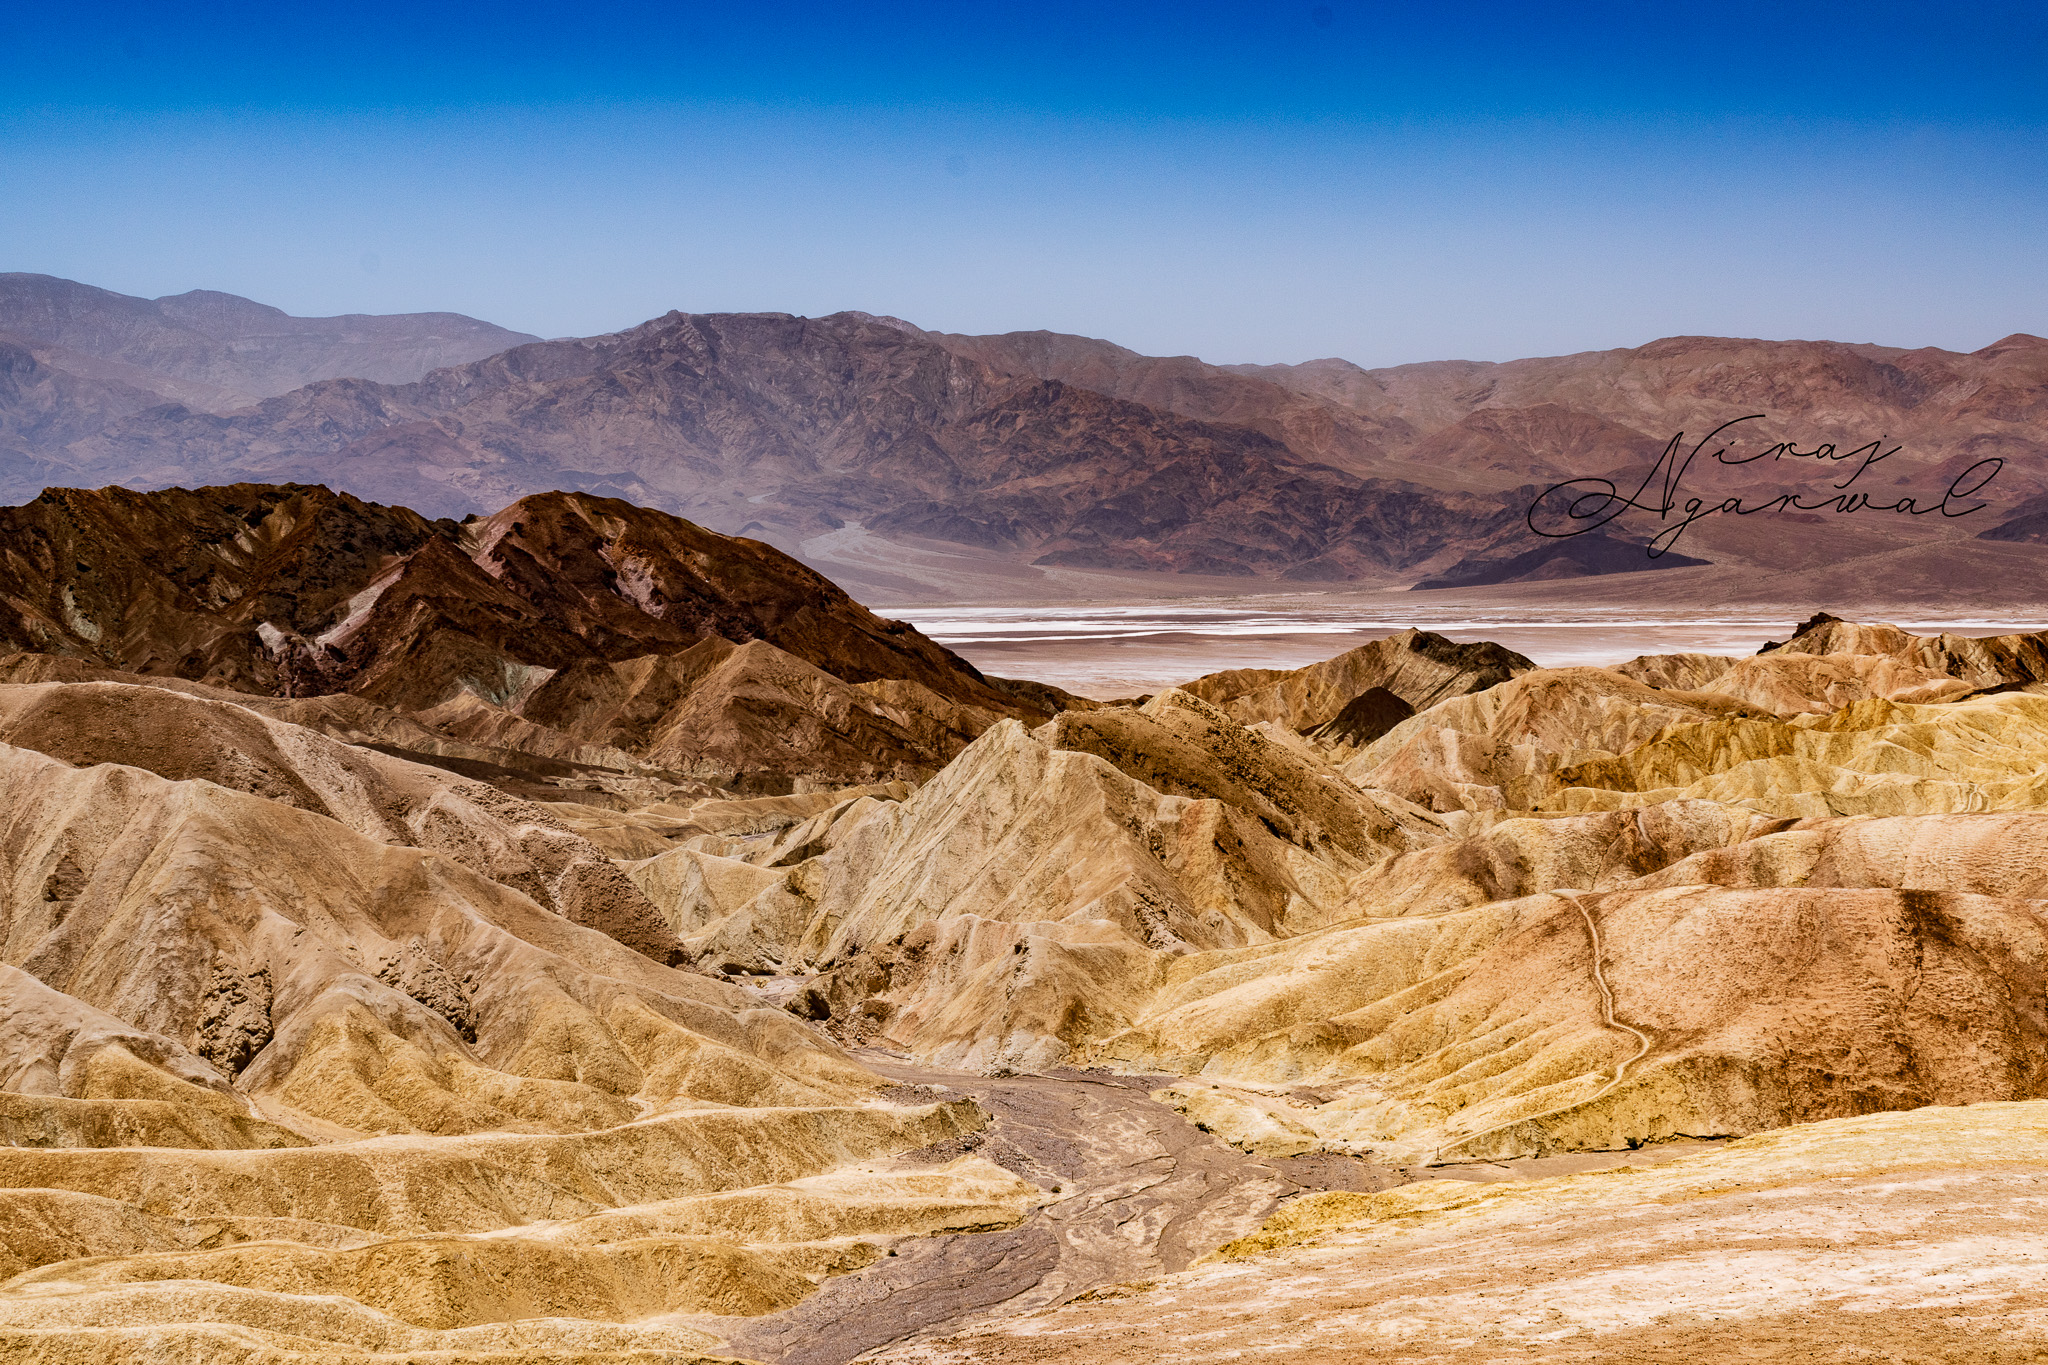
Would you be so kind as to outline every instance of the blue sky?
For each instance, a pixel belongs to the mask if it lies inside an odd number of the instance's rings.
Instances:
[[[2048,5],[1371,5],[1315,4],[696,6],[692,5],[14,6],[0,11],[0,269],[41,270],[143,295],[221,287],[303,313],[451,308],[550,336],[605,331],[672,309],[890,312],[948,331],[1048,327],[1216,361],[1493,359],[1630,345],[1677,332],[1818,338],[1973,349],[2017,329],[2048,333]]]

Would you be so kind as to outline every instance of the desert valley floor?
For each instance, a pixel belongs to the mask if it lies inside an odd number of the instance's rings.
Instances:
[[[1595,607],[1515,599],[1516,594],[1493,594],[1494,600],[1460,600],[1457,594],[1352,591],[1262,592],[1050,604],[986,603],[876,606],[877,613],[903,619],[986,672],[1037,679],[1091,699],[1114,700],[1152,694],[1202,675],[1248,667],[1283,671],[1302,668],[1405,630],[1418,629],[1460,642],[1501,644],[1543,667],[1614,666],[1644,655],[1677,653],[1746,656],[1786,634],[1789,623],[1811,612],[1804,604],[1748,605],[1721,611],[1659,601],[1651,591],[1636,601]],[[1909,634],[1977,637],[2048,630],[2048,611],[1990,614],[1980,611],[1933,613],[1892,613]]]
[[[1744,648],[1664,650],[1542,667],[1519,644],[1393,627],[1333,656],[1208,671],[1130,695],[978,668],[911,623],[878,617],[793,558],[617,499],[552,492],[458,523],[297,484],[151,492],[54,490],[0,517],[0,1359],[70,1365],[768,1361],[2024,1361],[2048,1354],[2048,637],[2019,620],[1944,630],[1809,615]]]

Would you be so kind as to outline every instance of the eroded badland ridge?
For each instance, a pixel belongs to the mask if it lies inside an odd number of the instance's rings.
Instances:
[[[1703,602],[1747,571],[1820,573],[1838,601],[1877,581],[1969,595],[1988,575],[2048,601],[2032,557],[2008,549],[2035,539],[2048,473],[2048,341],[2019,333],[1969,353],[1830,342],[1671,337],[1633,348],[1499,363],[1444,361],[1367,371],[1338,359],[1265,367],[1143,356],[1107,342],[1047,332],[958,337],[871,315],[668,314],[614,335],[538,342],[451,315],[306,321],[222,294],[137,301],[45,277],[0,276],[0,494],[23,501],[50,485],[123,483],[140,488],[244,482],[318,482],[436,516],[485,515],[527,495],[574,488],[679,513],[714,530],[764,539],[889,597],[1042,594],[1059,573],[1169,575],[1163,582],[1482,587],[1665,569],[1653,592]],[[1633,491],[1676,432],[1695,438],[1753,413],[1740,446],[1896,450],[1851,489],[1879,507],[1933,504],[1968,471],[2004,462],[1968,517],[1856,515],[1817,559],[1780,517],[1709,519],[1657,561],[1642,552],[1657,522],[1635,514],[1575,540],[1532,538],[1523,513],[1544,485],[1606,475]],[[1796,461],[1718,470],[1704,460],[1691,476],[1702,497],[1836,496],[1843,470]]]
[[[1226,1359],[1257,1349],[1306,1360],[2029,1359],[2048,1337],[2038,1231],[2048,1179],[2048,636],[1929,637],[1819,615],[1753,658],[1664,654],[1609,668],[1542,668],[1504,648],[1409,630],[1300,671],[1241,669],[1112,706],[985,675],[771,547],[588,492],[538,494],[460,522],[300,484],[142,492],[51,489],[0,524],[0,1276],[0,1355],[25,1361],[434,1362]]]

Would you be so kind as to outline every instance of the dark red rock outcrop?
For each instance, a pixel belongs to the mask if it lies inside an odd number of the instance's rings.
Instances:
[[[753,790],[786,789],[792,779],[828,783],[929,775],[1000,715],[1038,722],[1075,700],[1044,686],[989,678],[907,625],[878,618],[817,573],[760,542],[723,536],[657,511],[585,494],[541,494],[479,521],[437,521],[314,486],[236,486],[150,493],[53,489],[28,506],[0,510],[0,648],[62,657],[107,669],[283,698],[347,693],[419,723],[420,734],[399,746],[430,744],[463,760],[485,758],[420,713],[466,698],[503,718],[486,727],[541,746],[528,767],[556,774],[590,754],[639,754],[653,769]],[[599,724],[564,692],[575,678],[603,679],[633,667],[663,681],[631,684],[637,708],[627,722],[615,706]],[[520,722],[521,707],[542,696],[538,725]]]

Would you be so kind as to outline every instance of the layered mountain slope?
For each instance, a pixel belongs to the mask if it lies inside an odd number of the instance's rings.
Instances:
[[[1347,878],[1387,854],[1443,838],[1439,823],[1403,802],[1374,800],[1288,747],[1230,723],[1220,712],[1185,694],[1169,693],[1144,706],[1065,715],[1034,733],[1007,722],[984,734],[936,779],[901,804],[861,799],[758,859],[697,839],[632,870],[700,957],[758,971],[826,971],[809,989],[856,1030],[879,1024],[885,1036],[952,1063],[1050,1066],[1092,1035],[1125,1023],[1155,983],[1163,956],[1296,934],[1340,915]],[[762,877],[743,864],[772,860],[791,870]]]
[[[972,358],[1000,373],[1037,376],[1194,418],[1247,427],[1276,439],[1299,453],[1352,472],[1368,474],[1392,452],[1412,443],[1416,432],[1405,419],[1331,403],[1282,384],[1205,363],[1193,357],[1148,357],[1106,341],[1045,331],[979,336],[918,332],[958,355]]]
[[[1569,478],[1641,479],[1675,432],[1698,438],[1731,419],[1744,454],[1779,443],[1844,452],[1876,439],[1899,447],[1859,485],[1880,506],[1902,495],[1932,502],[1964,470],[2005,462],[1985,491],[1994,509],[2048,488],[2035,457],[2048,451],[2048,343],[2020,334],[1969,354],[1834,343],[1678,337],[1627,349],[1492,364],[1444,361],[1369,372],[1335,359],[1296,366],[1213,366],[1190,357],[1148,358],[1102,341],[1045,332],[957,337],[870,315],[669,314],[617,335],[539,343],[445,318],[294,320],[226,295],[197,294],[147,303],[38,277],[12,277],[18,347],[0,317],[0,489],[24,498],[52,483],[120,481],[143,487],[252,479],[318,480],[441,516],[484,512],[545,489],[589,490],[684,514],[722,531],[755,534],[919,594],[947,587],[945,550],[1035,582],[1025,566],[1470,587],[1679,567],[1686,558],[1647,559],[1643,515],[1598,537],[1558,546],[1534,538],[1520,516],[1540,487]],[[1689,473],[1707,497],[1820,491],[1840,470],[1775,459],[1731,471],[1700,462]],[[1792,567],[1789,540],[1723,517],[1687,534],[1689,558]],[[1895,517],[1869,529],[1886,548],[1959,533],[1947,523]],[[222,353],[314,381],[289,390],[223,371]],[[191,387],[232,382],[262,401],[238,410]],[[408,329],[425,330],[403,364],[371,361]]]
[[[2030,1102],[1842,1118],[1744,1140],[1658,1166],[1528,1181],[1432,1181],[1378,1193],[1336,1192],[1297,1200],[1207,1263],[1180,1274],[1119,1287],[1079,1303],[887,1351],[876,1358],[899,1365],[1103,1365],[1148,1356],[1196,1362],[1238,1361],[1278,1340],[1313,1340],[1311,1351],[1362,1365],[1424,1360],[1541,1362],[1759,1360],[1775,1365],[1897,1356],[1946,1364],[2028,1358],[2048,1333],[2048,1280],[2032,1238],[2034,1200],[2048,1169],[2048,1104]]]
[[[266,780],[346,815],[347,822],[269,797],[103,761],[79,767],[27,748],[0,746],[5,808],[0,1035],[12,1145],[0,1151],[0,1270],[15,1276],[0,1298],[9,1354],[139,1361],[184,1352],[490,1351],[535,1344],[533,1318],[573,1320],[542,1332],[550,1350],[701,1352],[713,1339],[692,1329],[622,1325],[664,1312],[753,1313],[790,1303],[904,1235],[1015,1221],[1037,1192],[983,1161],[897,1165],[889,1154],[960,1137],[985,1121],[968,1105],[889,1106],[875,1096],[880,1083],[799,1023],[722,983],[663,967],[525,893],[535,868],[507,864],[508,850],[532,852],[535,816],[406,764],[345,755],[320,739],[157,688],[9,688],[10,738],[62,747],[115,731],[135,707],[185,707],[178,755],[159,749],[153,762],[227,775],[264,760]],[[66,727],[55,711],[83,707],[106,724]]]
[[[1484,691],[1536,667],[1529,659],[1490,643],[1460,644],[1432,632],[1410,629],[1298,670],[1236,669],[1209,675],[1188,683],[1183,690],[1216,705],[1243,725],[1272,721],[1296,731],[1307,732],[1337,721],[1353,702],[1377,690],[1389,694],[1411,713],[1455,696]]]
[[[1434,804],[1467,839],[1383,867],[1352,890],[1370,923],[1261,952],[1257,981],[1236,961],[1196,964],[1113,1051],[1134,1065],[1153,1057],[1267,1083],[1298,1076],[1314,1083],[1314,1104],[1270,1092],[1185,1089],[1184,1100],[1212,1126],[1276,1145],[1360,1142],[1472,1155],[1760,1127],[1863,1110],[2041,1094],[2044,1020],[2030,986],[2035,939],[2048,928],[2038,877],[2016,849],[2039,841],[2037,698],[2016,691],[1969,698],[1974,685],[2031,684],[2032,637],[1951,642],[1820,619],[1773,654],[1728,664],[1702,688],[1743,690],[1792,717],[1785,721],[1721,692],[1655,690],[1594,670],[1538,671],[1407,720],[1344,763],[1353,782]],[[1952,700],[1908,707],[1870,693],[1883,687]],[[1468,1021],[1482,1021],[1489,1064],[1475,1070]],[[1521,812],[1614,809],[1630,814],[1531,819]],[[1867,825],[1830,818],[1865,811],[1899,817]],[[1831,746],[1809,758],[1798,747],[1809,729]],[[1949,817],[1988,805],[2023,814]],[[1955,676],[1911,661],[1951,660]]]
[[[1340,360],[1229,368],[1364,412],[1398,412],[1436,445],[1425,447],[1431,459],[1500,459],[1502,428],[1472,424],[1490,411],[1597,418],[1610,436],[1582,449],[1590,468],[1573,459],[1567,466],[1573,476],[1606,473],[1635,432],[1659,447],[1679,430],[1701,437],[1718,424],[1762,412],[1767,421],[1748,424],[1759,448],[1787,439],[1807,450],[1824,441],[1858,445],[1876,439],[1905,447],[1898,459],[1922,470],[1994,457],[2010,462],[2004,485],[2033,492],[2041,476],[2018,467],[2042,451],[2048,404],[2048,340],[2017,333],[1970,353],[1811,341],[1671,336],[1639,347],[1496,363],[1444,361],[1365,371]],[[1525,433],[1506,449],[1563,454],[1577,442]],[[1506,471],[1519,483],[1526,461],[1511,456]],[[1455,438],[1449,430],[1462,423],[1470,435]]]
[[[1001,716],[985,707],[949,700],[912,679],[852,685],[760,640],[741,645],[715,637],[676,655],[645,655],[617,664],[587,663],[569,666],[537,687],[518,710],[521,718],[573,737],[629,752],[652,766],[728,786],[742,785],[763,763],[763,756],[784,753],[811,772],[833,774],[850,783],[933,774]],[[449,733],[480,734],[470,721],[451,718],[440,726]]]
[[[1899,463],[1921,470],[2001,456],[2015,465],[2001,476],[2001,488],[2037,487],[2042,477],[2018,466],[2048,450],[2048,341],[2020,333],[1970,353],[1823,342],[1674,336],[1631,348],[1502,362],[1439,361],[1368,370],[1334,358],[1295,365],[1210,365],[1190,357],[1150,358],[1098,340],[1047,332],[985,336],[920,334],[1002,372],[1062,381],[1176,413],[1258,429],[1309,455],[1357,472],[1410,478],[1438,488],[1505,487],[1636,470],[1640,478],[1675,431],[1701,437],[1723,422],[1760,412],[1766,420],[1746,426],[1758,448],[1786,439],[1807,450],[1824,441],[1900,444]],[[1885,482],[1907,470],[1894,464]]]
[[[698,838],[632,871],[698,953],[801,983],[803,1008],[843,1030],[954,1064],[1043,1067],[1060,1058],[1192,1076],[1170,1092],[1209,1129],[1268,1152],[1345,1151],[1395,1160],[1466,1159],[1740,1132],[1870,1110],[2048,1094],[2048,1022],[2035,981],[2048,942],[2038,862],[2042,751],[2035,639],[1933,640],[1818,618],[1789,643],[1753,660],[1640,661],[1629,670],[1520,668],[1515,656],[1408,636],[1293,676],[1220,678],[1209,687],[1259,729],[1185,693],[1064,718],[1035,732],[998,726],[907,802],[853,799],[760,851]],[[1350,710],[1346,687],[1416,692],[1423,708],[1362,745],[1317,718]]]
[[[0,1219],[0,1348],[30,1359],[520,1357],[704,1356],[714,1318],[782,1312],[912,1236],[1013,1224],[1068,1190],[972,1105],[888,1088],[841,1047],[880,1044],[893,1075],[1104,1068],[1261,1160],[1314,1162],[1363,1188],[1402,1168],[1609,1149],[2048,1096],[2047,643],[2029,634],[1970,641],[1817,617],[1752,659],[1661,655],[1614,668],[1539,669],[1509,650],[1409,631],[1304,670],[1217,674],[1135,705],[1067,707],[1053,691],[986,679],[765,548],[590,494],[552,494],[458,525],[302,487],[57,495],[15,513],[4,597],[19,653],[0,660]],[[1238,1254],[1318,1235],[1376,1207],[1304,1203]],[[1925,1143],[1970,1123],[1933,1114],[1840,1129]],[[887,1270],[844,1296],[886,1299],[905,1271]]]
[[[1239,575],[1301,568],[1326,577],[1405,566],[1439,553],[1468,522],[1481,533],[1508,522],[1499,500],[1358,478],[1249,427],[1196,419],[1052,379],[1004,374],[915,333],[855,313],[810,320],[775,314],[669,315],[617,336],[529,345],[404,386],[330,380],[229,415],[154,413],[40,455],[87,476],[149,469],[148,481],[315,477],[437,512],[481,511],[542,489],[585,488],[684,513],[720,529],[800,541],[858,523],[879,534],[951,542],[1055,564]]]
[[[1677,337],[1612,351],[1494,363],[1446,361],[1368,371],[1337,359],[1290,366],[1208,366],[1191,359],[1155,360],[1082,338],[1014,334],[937,340],[1018,373],[1067,378],[1189,414],[1248,425],[1378,479],[1403,480],[1435,491],[1493,492],[1522,511],[1543,487],[1565,480],[1607,478],[1628,494],[1650,476],[1660,451],[1680,432],[1687,450],[1726,422],[1734,467],[1720,466],[1709,453],[1689,466],[1682,490],[1712,507],[1733,496],[1754,507],[1788,492],[1821,511],[1708,520],[1686,533],[1683,552],[1649,560],[1642,542],[1675,522],[1632,512],[1600,533],[1563,541],[1538,539],[1517,519],[1496,528],[1466,527],[1460,551],[1407,578],[1415,586],[1458,590],[1684,567],[1689,559],[1825,574],[1835,563],[1971,534],[2007,541],[2038,540],[2034,497],[2047,487],[2048,342],[2020,333],[1970,353],[1819,342]],[[1864,600],[1871,580],[1931,576],[1934,594],[1967,597],[1981,574],[2011,573],[2007,562],[1951,544],[1930,564],[1876,563],[1825,580],[1842,600]],[[1903,497],[1926,510],[1953,486],[1967,520],[1834,515],[1826,506],[1847,489],[1886,509]],[[1710,601],[1725,579],[1702,575],[1656,592]],[[1339,558],[1316,566],[1325,578],[1375,577],[1372,566]],[[1882,456],[1852,481],[1851,450]],[[1827,462],[1771,456],[1778,442]],[[1239,380],[1292,390],[1287,399]],[[1372,439],[1344,435],[1363,422]]]
[[[681,955],[663,923],[605,856],[537,805],[512,799],[487,785],[332,739],[236,705],[152,687],[104,683],[0,685],[0,743],[36,750],[79,767],[118,762],[175,781],[202,780],[335,820],[365,839],[394,846],[429,848],[483,876],[518,888],[545,908],[606,933],[657,961],[674,963]]]

